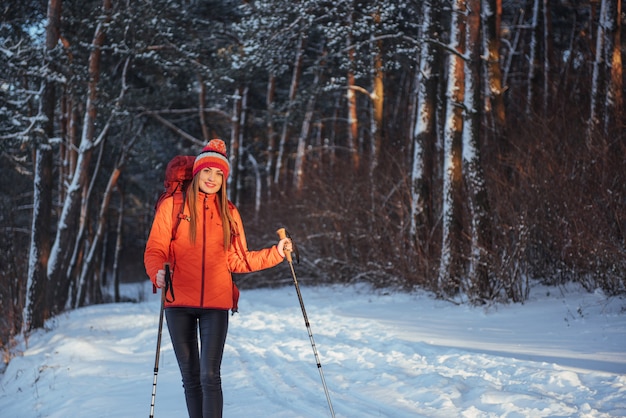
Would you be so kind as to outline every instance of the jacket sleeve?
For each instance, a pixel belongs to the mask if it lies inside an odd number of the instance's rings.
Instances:
[[[232,214],[236,224],[236,234],[232,238],[231,246],[228,252],[228,263],[230,271],[234,273],[245,273],[257,271],[273,267],[283,261],[283,257],[279,253],[276,245],[256,251],[249,251],[248,248],[242,221],[239,213],[237,209],[233,207]]]
[[[157,208],[149,236],[146,245],[144,256],[144,264],[146,272],[153,283],[156,283],[156,274],[158,270],[163,269],[164,263],[168,261],[169,257],[172,223],[172,212],[173,198],[167,198]]]

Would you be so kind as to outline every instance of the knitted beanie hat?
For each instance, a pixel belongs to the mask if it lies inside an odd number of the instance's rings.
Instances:
[[[198,172],[207,167],[220,169],[223,173],[225,180],[229,174],[230,166],[227,155],[225,143],[220,139],[212,139],[203,149],[200,154],[196,158],[193,167],[193,176],[195,176]]]

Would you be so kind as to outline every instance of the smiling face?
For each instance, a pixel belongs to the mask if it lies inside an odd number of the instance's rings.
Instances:
[[[222,186],[223,182],[223,171],[216,168],[210,167],[205,167],[198,173],[199,187],[202,192],[209,194],[214,194],[218,192]]]

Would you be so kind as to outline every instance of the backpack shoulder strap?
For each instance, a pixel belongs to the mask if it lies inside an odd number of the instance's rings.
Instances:
[[[231,245],[234,245],[236,250],[240,253],[246,264],[246,265],[251,272],[252,270],[247,257],[247,250],[244,246],[241,239],[241,232],[239,229],[239,225],[234,221],[232,226],[231,224]],[[231,212],[236,209],[235,205],[230,201],[228,201],[228,208]]]
[[[173,194],[172,224],[172,230],[171,241],[175,240],[178,227],[182,219],[186,218],[184,211],[186,196],[186,192],[185,188],[181,186],[181,192]]]

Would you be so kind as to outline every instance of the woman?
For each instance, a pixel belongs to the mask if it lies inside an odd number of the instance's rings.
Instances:
[[[172,239],[173,205],[165,202],[158,207],[145,250],[144,262],[147,273],[154,284],[160,288],[165,286],[164,262],[171,262],[175,300],[165,302],[165,313],[169,332],[181,373],[189,418],[221,417],[223,406],[220,371],[228,324],[228,310],[233,307],[233,289],[231,272],[240,273],[255,271],[275,266],[283,260],[286,251],[291,251],[291,243],[288,238],[280,240],[277,245],[258,251],[248,251],[241,218],[237,208],[227,200],[226,182],[230,168],[224,142],[213,138],[196,158],[193,167],[193,179],[187,190],[183,217],[176,231],[176,236]],[[201,352],[197,340],[199,328]]]

